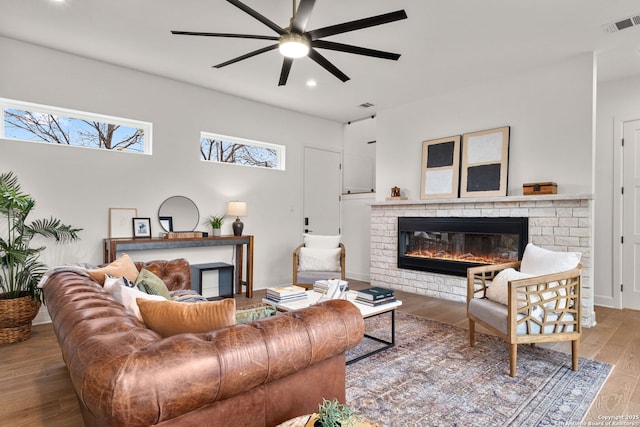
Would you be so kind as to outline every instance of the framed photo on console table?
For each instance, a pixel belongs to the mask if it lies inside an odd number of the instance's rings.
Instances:
[[[133,238],[151,238],[151,231],[150,218],[132,218],[133,230]]]
[[[507,190],[509,144],[510,126],[464,134],[462,142],[460,197],[466,198],[473,197],[484,197],[507,196]]]
[[[137,216],[137,208],[109,208],[109,238],[132,238],[131,225],[131,219]]]
[[[454,198],[458,198],[460,162],[460,135],[425,141],[424,140],[422,147],[421,199]]]

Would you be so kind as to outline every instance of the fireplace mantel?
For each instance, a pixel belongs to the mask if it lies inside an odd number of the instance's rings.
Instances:
[[[582,194],[563,194],[543,195],[523,196],[525,195],[497,197],[469,198],[452,198],[440,199],[418,200],[400,200],[378,201],[372,203],[371,206],[418,205],[449,204],[503,203],[516,202],[560,201],[561,200],[593,200],[595,195],[588,193]]]
[[[560,251],[577,251],[582,253],[582,326],[595,326],[595,318],[593,290],[593,275],[591,258],[593,253],[593,193],[525,196],[521,195],[501,197],[379,201],[371,203],[370,268],[370,281],[373,286],[380,286],[438,298],[462,302],[466,301],[466,282],[463,278],[449,275],[403,269],[397,267],[398,229],[398,217],[529,217],[529,242],[548,249]]]

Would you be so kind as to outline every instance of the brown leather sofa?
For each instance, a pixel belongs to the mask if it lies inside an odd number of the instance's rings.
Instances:
[[[76,272],[62,271],[51,275],[44,285],[45,301],[87,426],[273,426],[293,417],[316,411],[323,398],[345,400],[345,351],[361,341],[364,331],[363,319],[357,308],[345,300],[329,301],[306,309],[202,334],[182,334],[163,339],[127,312],[97,282]],[[171,290],[190,288],[190,271],[186,259],[138,264],[160,276]]]

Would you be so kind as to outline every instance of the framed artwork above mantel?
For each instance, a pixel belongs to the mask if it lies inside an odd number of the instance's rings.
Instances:
[[[454,198],[458,197],[460,161],[460,135],[424,141],[422,147],[422,164],[421,187],[420,199],[431,199]]]
[[[460,198],[481,197],[506,196],[507,190],[510,126],[464,134],[462,140],[461,180],[460,185]]]

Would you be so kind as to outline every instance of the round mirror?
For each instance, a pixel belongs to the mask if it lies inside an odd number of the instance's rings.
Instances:
[[[194,202],[189,198],[182,196],[172,196],[164,201],[159,208],[158,215],[160,224],[165,231],[173,231],[177,232],[184,231],[193,231],[198,226],[199,220],[199,212]]]

